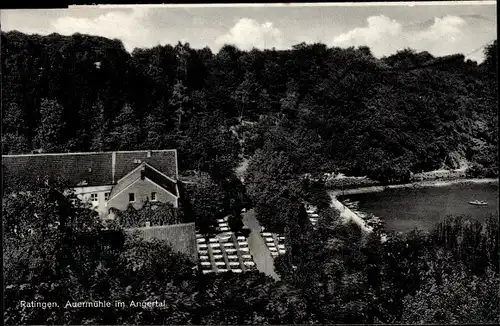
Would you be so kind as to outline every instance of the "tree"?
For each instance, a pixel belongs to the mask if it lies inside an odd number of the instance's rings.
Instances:
[[[269,101],[267,91],[261,87],[253,73],[247,72],[241,84],[237,88],[233,97],[238,104],[239,110],[239,121],[243,120],[244,115],[248,114],[250,118],[257,118],[262,113],[266,113],[270,107],[269,106]]]
[[[193,216],[191,218],[196,224],[202,233],[207,234],[213,232],[213,228],[217,225],[216,219],[222,218],[229,214],[228,209],[224,202],[224,194],[222,189],[212,180],[206,176],[201,176],[197,182],[188,188],[186,196],[188,199]]]
[[[135,150],[140,142],[141,131],[140,128],[139,121],[136,116],[134,111],[131,106],[127,104],[123,108],[117,117],[114,119],[112,131],[110,133],[110,141],[112,149],[121,150]]]
[[[120,246],[120,233],[106,233],[100,225],[97,214],[84,206],[74,207],[69,203],[69,199],[56,188],[33,184],[29,192],[10,193],[3,196],[4,205],[2,211],[5,234],[3,242],[5,250],[4,255],[4,272],[6,285],[9,285],[9,296],[18,291],[19,299],[28,301],[30,297],[40,296],[63,305],[64,299],[69,299],[69,288],[72,292],[73,298],[79,297],[87,286],[81,281],[87,279],[95,272],[98,265],[114,254],[115,248]],[[18,300],[12,300],[6,308],[5,316],[12,323],[35,323],[42,320],[58,321],[62,311],[57,309],[51,310],[38,309],[18,310]]]
[[[31,148],[30,144],[25,136],[18,133],[2,133],[2,154],[21,154],[29,152]]]
[[[178,60],[177,73],[177,77],[185,82],[187,81],[188,75],[188,64],[190,57],[191,52],[190,45],[189,43],[182,44],[181,42],[178,42],[174,49],[176,54],[177,62]]]
[[[495,40],[490,44],[488,44],[485,48],[485,59],[483,63],[485,67],[487,67],[488,71],[493,73],[496,74],[497,70],[497,40]]]
[[[177,147],[186,159],[180,171],[200,168],[214,170],[221,166],[227,171],[210,173],[228,174],[225,163],[235,163],[239,154],[251,155],[267,143],[288,153],[291,160],[303,162],[298,167],[306,173],[327,168],[340,170],[349,175],[370,176],[403,183],[410,173],[440,169],[444,163],[466,161],[483,164],[482,176],[495,176],[498,164],[497,144],[496,40],[485,48],[485,62],[477,66],[459,54],[436,58],[428,53],[405,49],[382,59],[375,58],[367,47],[351,48],[329,48],[323,44],[298,44],[290,50],[242,51],[226,44],[215,56],[209,49],[194,50],[187,44],[157,46],[151,49],[137,49],[129,55],[120,41],[78,34],[71,36],[30,36],[15,32],[2,33],[2,82],[5,90],[2,102],[4,122],[4,152],[28,152],[40,146],[38,131],[42,126],[39,105],[45,97],[55,101],[65,109],[52,115],[44,134],[53,129],[56,138],[65,140],[58,150],[81,151],[111,149],[138,149],[146,143],[148,148]],[[204,156],[189,149],[202,141],[206,134],[211,142],[230,145],[231,150],[224,151],[208,146]],[[251,118],[254,124],[251,129],[238,123],[238,119]],[[244,150],[232,144],[229,134],[235,132]],[[128,106],[133,107],[134,114],[123,109]],[[208,159],[208,152],[217,153]]]
[[[192,110],[191,107],[190,99],[187,88],[184,85],[181,80],[178,80],[174,86],[172,93],[172,98],[171,96],[170,104],[174,109],[178,117],[177,128],[181,130],[182,122],[182,117],[190,115]]]
[[[106,229],[95,212],[84,205],[71,205],[68,199],[74,196],[70,193],[64,195],[58,189],[64,185],[51,188],[43,184],[32,184],[29,192],[10,193],[3,196],[2,216],[5,235],[3,239],[4,257],[5,296],[8,300],[4,314],[4,321],[8,324],[38,323],[47,321],[64,324],[79,323],[159,323],[164,320],[160,313],[168,313],[168,323],[189,322],[196,305],[192,296],[195,290],[195,276],[192,262],[186,257],[173,251],[167,244],[159,241],[148,242],[126,234],[116,226]],[[126,307],[122,309],[106,308],[87,309],[67,307],[67,302],[84,301],[89,299],[101,301],[167,301],[166,307],[149,310],[141,308]],[[19,309],[20,300],[30,302],[34,298],[39,298],[59,304],[59,309]]]
[[[280,101],[281,108],[283,113],[290,114],[294,115],[293,111],[298,109],[299,99],[298,84],[294,81],[292,80],[287,83],[287,89],[285,97],[283,97]]]
[[[288,191],[297,183],[293,169],[293,165],[285,153],[275,153],[268,150],[258,150],[250,161],[245,176],[245,181],[248,193],[254,204],[266,202],[268,198],[281,195]]]
[[[4,133],[20,133],[24,135],[28,130],[27,122],[25,115],[17,103],[9,103],[11,104],[3,108],[2,113],[2,128]]]
[[[215,56],[208,48],[196,50],[185,44],[159,46],[127,52],[120,41],[85,35],[26,35],[15,31],[2,33],[2,153],[26,153],[41,147],[46,151],[133,150],[144,148],[178,148],[180,174],[194,170],[200,180],[189,185],[180,210],[150,203],[142,210],[129,209],[124,226],[140,226],[146,221],[157,224],[194,221],[205,235],[213,230],[215,219],[227,216],[233,232],[241,229],[241,208],[254,205],[262,226],[285,235],[287,253],[274,261],[282,281],[276,282],[257,273],[206,275],[192,271],[193,265],[161,243],[149,243],[126,237],[117,224],[107,224],[107,231],[88,207],[72,207],[45,187],[9,197],[14,190],[32,189],[25,177],[3,172],[10,189],[3,188],[4,262],[6,310],[4,321],[11,324],[201,324],[332,323],[457,322],[498,322],[493,314],[498,313],[498,218],[490,217],[485,225],[463,218],[444,222],[429,234],[415,232],[405,235],[391,234],[380,225],[368,236],[355,225],[343,223],[320,184],[322,172],[339,171],[347,175],[365,176],[389,183],[407,181],[412,172],[430,171],[468,161],[470,177],[498,175],[496,41],[486,48],[484,63],[478,65],[458,54],[442,57],[407,49],[377,60],[368,47],[350,48],[329,47],[323,44],[299,44],[288,50],[241,51],[226,44]],[[166,300],[165,308],[21,310],[16,303],[35,298],[57,302],[99,300]],[[243,156],[249,160],[244,187],[233,176]],[[313,229],[304,210],[305,202],[318,207],[320,219]]]
[[[300,181],[293,172],[293,167],[285,153],[275,153],[268,150],[260,150],[253,156],[248,165],[248,168],[245,174],[245,182],[248,194],[257,211],[261,223],[268,227],[275,227],[282,230],[289,223],[296,219],[297,208],[301,205],[298,202],[300,185]]]
[[[64,132],[63,108],[54,100],[45,99],[41,101],[40,114],[40,123],[37,129],[35,141],[39,148],[41,148],[46,152],[57,152],[63,150]]]
[[[469,216],[456,216],[447,218],[438,224],[431,234],[431,238],[434,244],[439,247],[448,250],[455,256],[457,260],[461,261],[466,269],[474,274],[481,275],[489,268],[498,272],[499,242],[498,243],[499,225],[498,220],[490,215],[483,224]]]
[[[204,114],[191,123],[189,127],[180,137],[179,144],[179,152],[183,159],[181,163],[184,170],[192,170],[209,173],[214,180],[219,181],[230,178],[233,174],[240,160],[239,155],[239,144],[238,140],[231,130],[225,125],[220,125],[220,120],[224,118],[218,114]]]
[[[102,102],[98,100],[93,104],[92,109],[93,118],[90,121],[91,126],[90,126],[92,138],[90,149],[94,151],[103,151],[107,148],[108,142],[107,135],[108,137],[108,132],[109,124],[105,116],[105,112],[104,107]]]
[[[441,284],[437,284],[434,278],[430,278],[423,287],[413,295],[407,296],[404,301],[404,309],[400,323],[469,323],[473,324],[492,323],[498,323],[500,320],[500,304],[499,295],[500,285],[498,275],[494,276],[493,272],[489,272],[489,276],[480,278],[468,275],[463,271],[458,271],[444,277]]]
[[[228,223],[229,227],[233,232],[237,233],[241,231],[243,227],[242,215],[241,213],[244,208],[249,208],[250,206],[249,198],[247,197],[246,190],[244,186],[239,179],[233,176],[228,180],[226,180],[221,183],[225,196],[225,204],[230,215],[228,219]]]

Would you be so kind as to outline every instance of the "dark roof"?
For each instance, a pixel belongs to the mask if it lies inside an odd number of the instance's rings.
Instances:
[[[140,168],[133,171],[129,171],[130,174],[126,176],[122,179],[117,181],[115,185],[113,187],[109,196],[109,200],[110,200],[116,195],[141,177],[141,170]]]
[[[112,163],[112,157],[111,153],[70,153],[66,154],[44,154],[22,155],[10,155],[2,156],[2,164],[5,169],[4,174],[8,177],[14,177],[18,176],[26,179],[30,179],[34,180],[38,177],[47,177],[51,180],[63,180],[75,185],[84,180],[90,185],[101,185],[112,184],[112,175],[111,171]]]
[[[178,196],[177,187],[176,189],[176,184],[174,181],[169,179],[157,171],[151,168],[147,165],[145,167],[144,176],[149,179],[155,183],[159,186],[168,191],[172,194]]]
[[[5,178],[4,182],[7,187],[10,182],[15,184],[17,176],[28,180],[40,177],[47,177],[51,180],[64,180],[75,186],[85,182],[87,186],[111,185],[138,166],[138,161],[146,162],[171,178],[177,180],[177,157],[176,150],[154,150],[152,151],[102,152],[94,153],[87,152],[79,153],[42,154],[8,155],[2,155],[2,167]],[[113,155],[116,156],[113,162]]]
[[[148,157],[148,151],[116,152],[115,177],[115,181],[116,181],[128,174],[133,169],[139,164],[133,162],[136,160],[140,160],[147,163],[173,179],[177,179],[177,157],[176,150],[164,150],[160,151],[149,151],[152,156]]]
[[[195,223],[186,223],[182,224],[136,228],[125,229],[128,232],[133,232],[137,231],[142,238],[146,240],[159,239],[169,243],[173,250],[185,254],[196,262],[198,258],[196,239]]]
[[[178,196],[176,185],[176,182],[166,177],[159,172],[152,168],[146,163],[142,163],[141,166],[144,168],[136,167],[136,170],[129,171],[130,174],[125,176],[123,179],[119,180],[113,188],[110,194],[110,200],[117,194],[140,178],[142,174],[156,184],[172,194]]]

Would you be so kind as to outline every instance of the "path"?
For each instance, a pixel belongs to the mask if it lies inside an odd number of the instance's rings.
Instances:
[[[249,235],[248,240],[249,249],[252,255],[257,268],[260,272],[264,273],[269,276],[273,277],[275,280],[279,280],[279,275],[277,275],[274,269],[274,261],[269,250],[266,245],[265,242],[260,233],[261,228],[259,223],[255,216],[255,211],[252,209],[243,214],[243,222],[246,227],[251,231]]]
[[[331,206],[339,211],[341,217],[346,221],[350,220],[354,222],[360,226],[363,231],[367,232],[371,232],[371,228],[366,225],[365,221],[347,207],[340,202],[336,197],[334,194],[330,194],[331,200]]]

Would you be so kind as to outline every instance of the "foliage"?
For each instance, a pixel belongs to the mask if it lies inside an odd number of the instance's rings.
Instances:
[[[492,215],[490,215],[483,224],[468,216],[463,216],[449,217],[437,225],[431,236],[432,241],[436,244],[450,251],[457,259],[463,263],[466,269],[477,274],[481,274],[486,272],[487,268],[493,268],[498,274],[499,268],[498,263],[500,255],[499,246],[500,242],[499,237],[500,231],[498,218]]]
[[[288,253],[275,262],[281,281],[275,281],[257,272],[238,274],[203,275],[194,271],[192,262],[159,241],[147,242],[124,233],[117,227],[104,229],[93,211],[84,206],[72,206],[62,193],[41,184],[32,186],[33,191],[3,195],[5,303],[4,320],[6,324],[52,323],[57,324],[226,324],[355,323],[434,323],[441,322],[466,323],[498,323],[498,221],[492,217],[483,225],[462,217],[446,220],[432,233],[412,232],[405,235],[389,234],[386,243],[379,240],[384,228],[365,236],[356,225],[343,223],[336,211],[326,207],[319,210],[318,228],[314,230],[306,225],[299,228],[288,227]],[[165,302],[166,306],[147,309],[127,306],[123,308],[101,308],[19,309],[19,300],[30,301],[34,300],[56,302],[62,307],[71,302],[98,300],[111,302],[154,301]]]
[[[7,305],[4,314],[4,321],[9,324],[30,324],[45,321],[56,324],[87,323],[130,323],[143,314],[143,310],[135,308],[121,310],[116,308],[86,309],[65,307],[67,302],[87,302],[95,300],[113,302],[117,300],[127,303],[131,300],[141,301],[168,300],[167,309],[177,318],[177,305],[189,304],[187,296],[179,303],[179,298],[160,293],[181,293],[182,284],[194,276],[191,262],[185,257],[173,252],[165,243],[147,242],[127,236],[119,229],[105,229],[95,212],[85,207],[71,205],[67,197],[53,188],[32,186],[32,191],[4,196],[2,212],[5,235],[3,240],[4,250],[4,269]],[[59,308],[46,309],[36,308],[19,308],[20,300],[59,303]],[[161,311],[157,310],[146,313],[152,316]]]
[[[500,302],[499,298],[500,284],[498,276],[491,272],[484,276],[480,277],[474,275],[471,276],[462,271],[456,271],[444,276],[441,284],[437,284],[434,278],[427,280],[423,287],[413,295],[406,297],[403,304],[404,308],[401,320],[402,323],[447,323],[452,324],[461,323],[480,324],[485,323],[498,322],[500,313]]]
[[[214,180],[223,180],[231,177],[239,162],[239,154],[240,150],[238,140],[226,124],[220,125],[224,118],[217,114],[212,114],[203,115],[189,124],[189,128],[181,133],[177,144],[180,157],[183,157],[181,164],[182,168],[186,170],[190,169],[209,173]]]
[[[494,40],[491,44],[487,45],[485,51],[485,60],[483,64],[491,73],[496,74],[498,68],[497,65],[498,54],[497,53],[497,40]]]
[[[113,123],[113,129],[110,133],[110,138],[111,148],[116,149],[129,150],[133,150],[138,148],[138,142],[140,138],[140,129],[137,118],[131,106],[127,104],[123,108],[114,120]]]
[[[474,162],[472,165],[467,168],[466,172],[466,176],[470,178],[480,178],[482,177],[493,178],[497,175],[498,169],[497,164],[494,165],[496,166],[490,167],[484,167],[483,165]]]
[[[216,55],[208,49],[192,50],[188,44],[166,45],[127,53],[120,41],[77,34],[68,37],[55,34],[43,36],[2,31],[2,103],[3,153],[27,152],[41,147],[46,151],[74,151],[178,148],[181,171],[195,170],[199,180],[179,186],[185,194],[182,215],[165,206],[137,211],[130,209],[119,218],[130,227],[148,220],[154,224],[195,221],[201,232],[210,234],[217,218],[229,216],[232,230],[241,228],[241,210],[252,202],[264,227],[286,234],[287,254],[275,262],[281,281],[277,282],[258,273],[207,275],[195,272],[192,263],[161,242],[146,242],[126,236],[118,225],[103,227],[95,213],[84,206],[73,207],[63,194],[43,184],[18,183],[30,191],[13,193],[4,188],[2,210],[4,231],[5,324],[229,324],[483,322],[498,323],[498,219],[490,218],[484,225],[462,217],[445,221],[432,233],[412,232],[406,235],[388,234],[388,241],[381,241],[383,226],[366,236],[356,224],[345,224],[329,205],[328,197],[313,181],[319,173],[335,171],[373,178],[380,182],[404,182],[412,173],[440,168],[450,159],[473,161],[470,176],[490,175],[480,170],[498,167],[497,140],[496,42],[487,47],[485,63],[478,65],[456,55],[440,58],[407,49],[377,60],[366,47],[342,49],[321,44],[298,44],[290,50],[241,51],[232,46],[224,46]],[[18,309],[19,300],[55,302],[101,300],[166,301],[166,307],[149,309]],[[243,154],[250,157],[244,187],[233,176]],[[305,201],[318,207],[320,218],[316,229],[309,224],[304,207]]]
[[[64,127],[63,112],[63,108],[54,100],[43,99],[40,107],[39,115],[41,116],[40,123],[36,130],[37,133],[35,139],[36,144],[44,151],[51,152],[56,152],[61,150],[61,143],[64,138],[62,131]]]
[[[459,55],[436,58],[428,53],[407,49],[377,60],[366,47],[342,49],[321,44],[298,44],[290,50],[241,51],[232,46],[225,46],[216,54],[207,49],[193,50],[189,44],[166,45],[126,52],[120,41],[84,35],[63,36],[54,34],[48,36],[28,35],[13,31],[2,34],[2,101],[4,153],[28,152],[43,145],[46,151],[77,151],[142,148],[159,149],[174,147],[179,150],[181,171],[200,170],[209,173],[214,180],[227,178],[241,160],[241,153],[250,156],[257,150],[265,148],[284,153],[299,164],[295,167],[303,173],[338,170],[351,175],[368,175],[383,182],[407,181],[409,173],[441,168],[451,153],[459,153],[458,161],[480,162],[493,175],[499,156],[488,154],[487,165],[481,155],[488,148],[487,153],[497,152],[496,41],[485,47],[486,60],[480,65]],[[63,144],[56,140],[68,140]]]
[[[259,216],[259,220],[265,227],[272,228],[283,231],[284,227],[293,223],[293,221],[297,221],[300,205],[299,201],[300,185],[301,181],[297,179],[294,170],[294,165],[287,154],[283,152],[274,152],[270,150],[258,150],[250,161],[244,178],[248,194]]]
[[[179,210],[169,203],[164,203],[156,202],[154,203],[147,201],[141,208],[137,210],[130,204],[125,211],[113,210],[113,212],[117,221],[123,228],[144,227],[146,222],[149,222],[151,226],[166,225],[179,224],[182,220]]]
[[[195,222],[201,233],[205,234],[214,233],[214,229],[217,224],[217,219],[221,219],[228,216],[231,229],[237,232],[241,229],[242,225],[241,218],[241,211],[247,204],[245,190],[240,181],[235,178],[223,181],[216,182],[206,174],[201,174],[191,183],[186,185],[185,198],[183,205],[186,214],[185,218],[186,222]]]

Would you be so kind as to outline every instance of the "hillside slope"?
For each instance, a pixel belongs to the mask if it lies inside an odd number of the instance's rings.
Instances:
[[[497,168],[497,104],[496,62],[492,58],[496,52],[496,41],[486,48],[486,61],[479,65],[459,55],[436,58],[428,53],[404,50],[383,59],[376,59],[366,47],[342,49],[319,44],[299,44],[286,51],[264,50],[241,51],[232,46],[224,46],[216,55],[208,49],[194,50],[188,44],[166,45],[127,53],[120,41],[85,35],[62,36],[54,34],[45,36],[9,32],[2,34],[2,153],[23,153],[38,149],[46,152],[178,148],[181,170],[197,169],[216,174],[230,173],[240,164],[242,152],[248,158],[258,149],[266,147],[286,153],[292,161],[300,161],[299,172],[324,171],[340,171],[350,175],[366,175],[379,180],[406,179],[410,172],[430,171],[444,167],[457,168],[461,162],[470,162],[474,173],[491,175]]]

